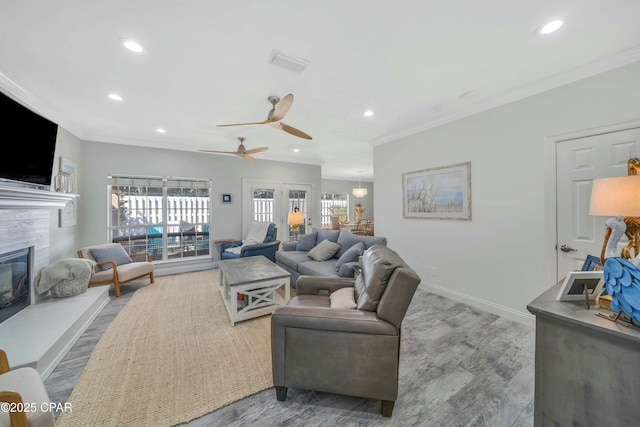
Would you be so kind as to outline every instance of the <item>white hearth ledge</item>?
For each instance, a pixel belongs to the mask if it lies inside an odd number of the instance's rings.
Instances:
[[[0,342],[7,354],[12,369],[29,366],[36,369],[45,380],[110,300],[109,291],[109,286],[96,286],[89,288],[80,295],[58,299],[51,297],[41,303],[29,306],[0,324]]]
[[[27,188],[13,187],[0,187],[0,209],[44,208],[64,208],[66,204],[77,196],[76,194],[60,193],[51,191]]]

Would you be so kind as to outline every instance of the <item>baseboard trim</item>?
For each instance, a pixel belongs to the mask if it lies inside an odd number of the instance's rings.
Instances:
[[[535,326],[535,316],[527,312],[522,312],[506,307],[478,298],[459,292],[448,289],[434,284],[422,282],[420,286],[433,293],[471,306],[514,321],[531,326]]]

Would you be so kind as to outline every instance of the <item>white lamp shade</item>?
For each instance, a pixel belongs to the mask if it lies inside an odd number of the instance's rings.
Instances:
[[[589,214],[599,216],[623,216],[636,217],[640,216],[640,176],[636,175],[597,179],[593,180]]]
[[[304,216],[303,212],[289,212],[288,215],[288,224],[293,226],[300,225],[304,223]]]
[[[353,195],[359,198],[363,197],[367,195],[367,189],[365,188],[354,188],[352,192]]]

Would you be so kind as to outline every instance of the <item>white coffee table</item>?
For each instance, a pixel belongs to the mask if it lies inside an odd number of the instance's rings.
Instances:
[[[256,256],[233,259],[222,260],[218,262],[219,272],[219,288],[229,315],[232,327],[237,322],[264,315],[271,314],[277,306],[286,304],[290,298],[290,273],[275,264],[263,256]],[[238,299],[238,294],[242,294],[244,299],[240,305]]]

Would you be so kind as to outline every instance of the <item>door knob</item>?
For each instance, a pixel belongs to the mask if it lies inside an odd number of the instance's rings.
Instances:
[[[571,247],[567,245],[563,245],[560,247],[561,251],[566,252],[578,251],[578,250]]]

